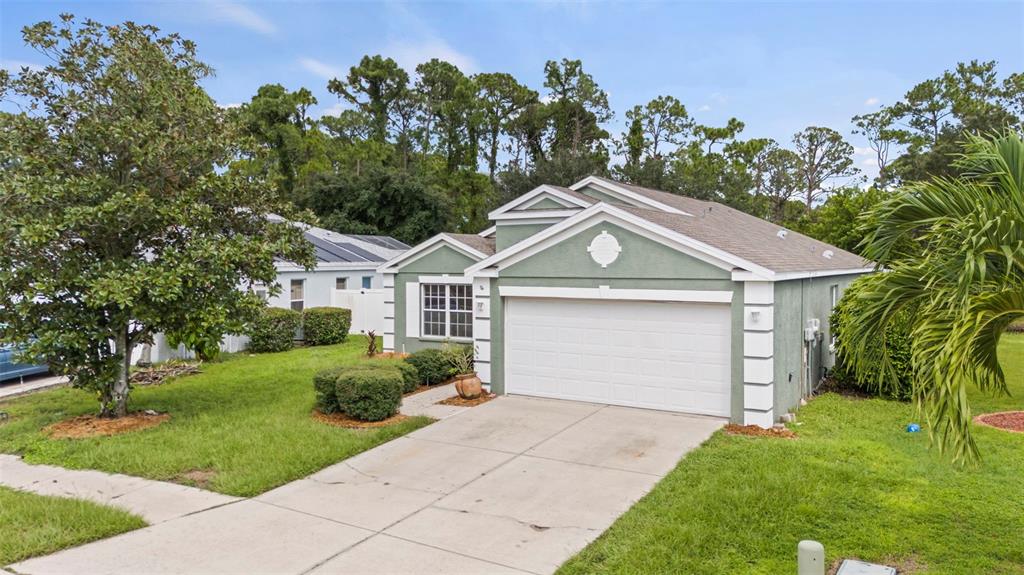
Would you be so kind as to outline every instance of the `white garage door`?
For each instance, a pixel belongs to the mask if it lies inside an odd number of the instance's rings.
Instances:
[[[506,389],[509,393],[721,416],[730,416],[730,307],[726,304],[555,299],[509,298],[506,310]]]

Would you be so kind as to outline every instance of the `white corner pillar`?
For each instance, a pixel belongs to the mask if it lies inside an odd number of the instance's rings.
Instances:
[[[383,272],[384,306],[384,323],[383,344],[383,350],[387,352],[395,352],[395,280],[396,276],[395,272]]]
[[[478,376],[482,383],[490,385],[491,381],[491,343],[490,312],[491,306],[490,279],[485,277],[478,277],[473,279],[473,323],[474,365]]]
[[[774,405],[774,333],[774,283],[769,281],[747,281],[744,286],[743,385],[744,424],[770,428],[775,422]]]

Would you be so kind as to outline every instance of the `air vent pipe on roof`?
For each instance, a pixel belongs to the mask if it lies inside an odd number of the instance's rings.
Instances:
[[[780,229],[777,233],[777,237],[781,239],[785,239],[787,235],[788,231],[784,229]]]

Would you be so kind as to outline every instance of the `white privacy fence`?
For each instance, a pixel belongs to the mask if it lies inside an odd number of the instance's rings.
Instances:
[[[369,331],[374,331],[378,334],[382,334],[384,330],[384,308],[385,290],[359,289],[361,290],[333,290],[331,307],[338,307],[350,309],[352,313],[352,321],[349,333],[365,333]]]
[[[352,322],[349,332],[355,334],[375,331],[378,335],[383,334],[384,328],[385,290],[361,289],[359,290],[333,290],[331,297],[331,307],[339,307],[350,309],[352,313]],[[148,362],[153,363],[163,362],[172,359],[195,359],[195,353],[183,345],[171,346],[164,333],[156,333],[153,339],[153,344],[150,348]],[[221,352],[238,352],[246,349],[249,338],[244,335],[226,335],[220,345]],[[132,352],[132,365],[143,359],[143,346],[139,344]]]

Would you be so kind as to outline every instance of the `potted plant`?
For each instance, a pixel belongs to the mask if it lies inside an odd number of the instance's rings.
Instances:
[[[462,399],[474,399],[482,395],[482,384],[474,369],[473,358],[473,350],[467,346],[449,346],[445,351],[452,369],[455,389]]]

